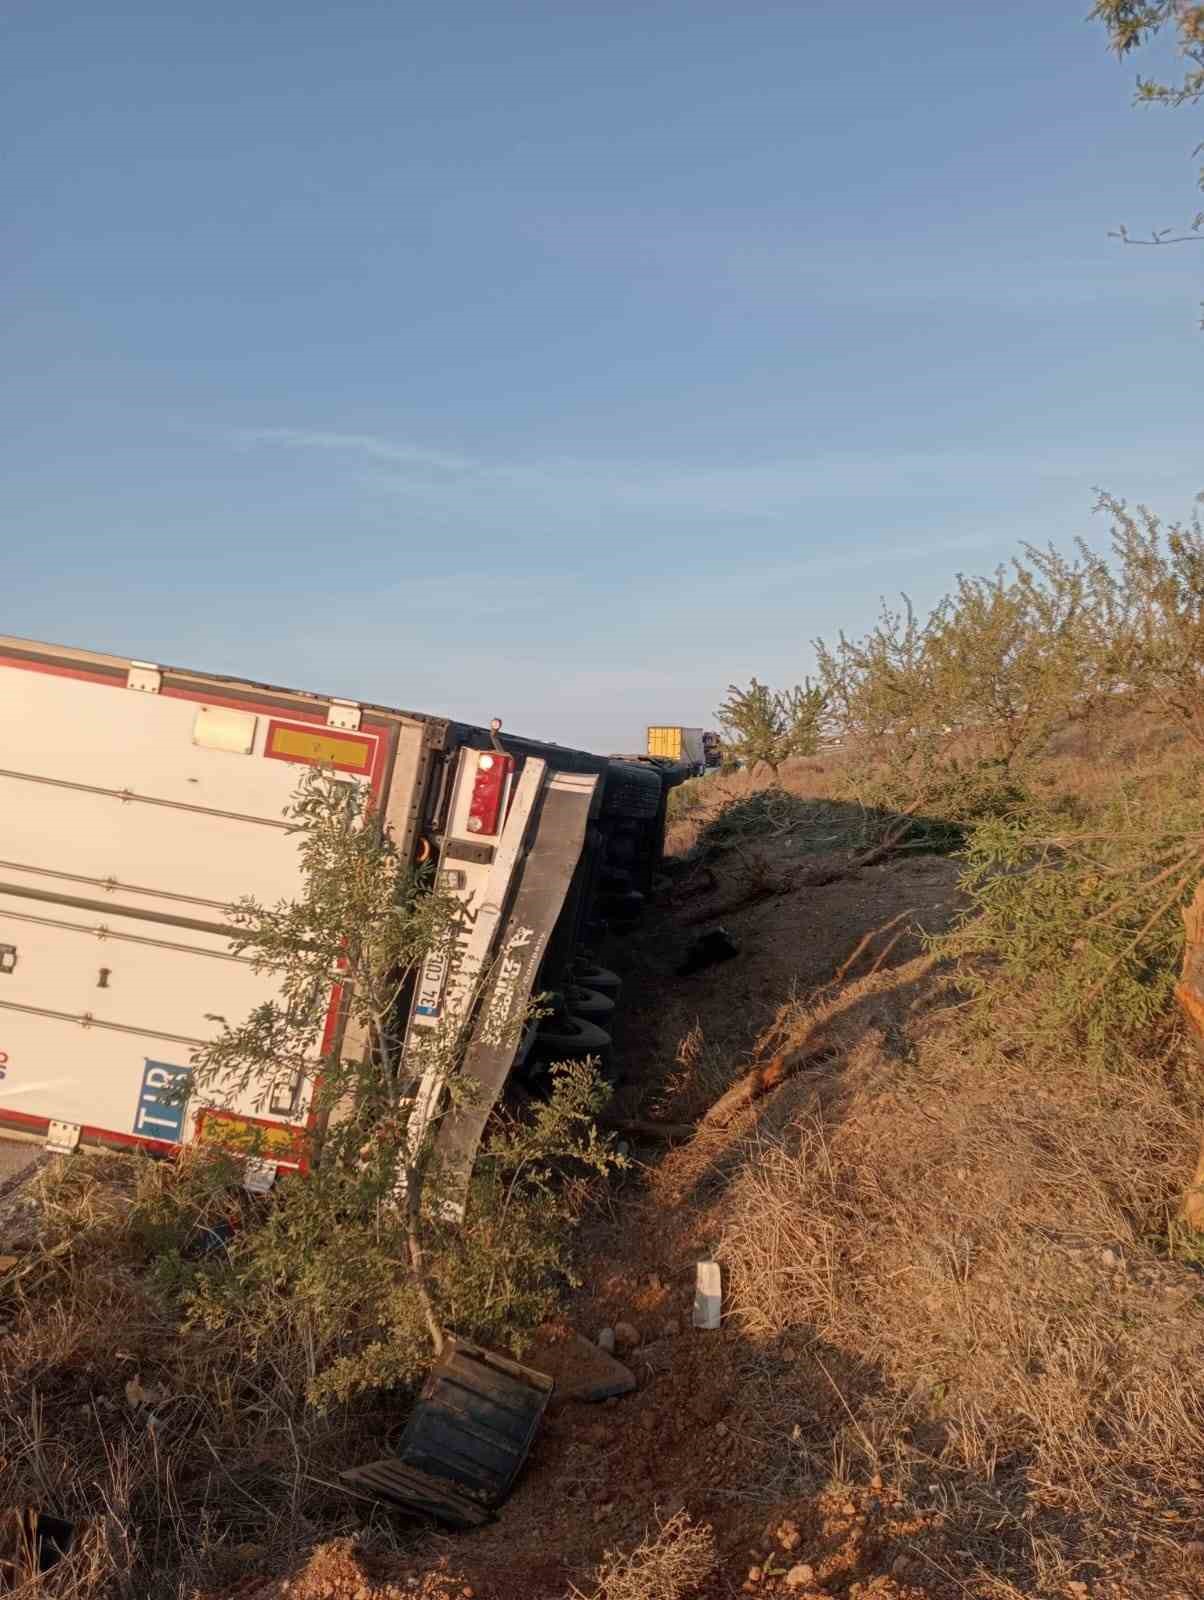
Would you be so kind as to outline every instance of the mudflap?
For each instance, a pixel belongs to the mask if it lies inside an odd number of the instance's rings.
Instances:
[[[463,1216],[469,1177],[487,1120],[505,1084],[516,1055],[515,1027],[527,1009],[546,946],[562,909],[582,849],[597,780],[596,775],[559,772],[551,777],[544,792],[532,843],[522,863],[513,900],[499,939],[497,953],[463,1063],[463,1076],[474,1085],[473,1103],[456,1108],[440,1125],[435,1146],[448,1177],[448,1212]]]
[[[448,1337],[438,1362],[428,1377],[404,1431],[397,1456],[341,1473],[342,1480],[373,1498],[463,1531],[491,1521],[519,1474],[553,1392],[553,1379],[460,1338]]]

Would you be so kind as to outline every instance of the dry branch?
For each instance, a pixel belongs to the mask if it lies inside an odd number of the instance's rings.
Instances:
[[[715,1102],[699,1123],[700,1130],[725,1127],[740,1110],[775,1090],[783,1083],[801,1071],[826,1064],[837,1057],[841,1051],[834,1045],[828,1045],[796,1054],[782,1053],[752,1070]]]

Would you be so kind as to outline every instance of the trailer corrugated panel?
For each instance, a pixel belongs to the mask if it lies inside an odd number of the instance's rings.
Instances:
[[[647,754],[653,756],[675,761],[680,760],[682,745],[682,729],[678,726],[649,726],[647,730]]]
[[[647,728],[647,754],[690,766],[701,767],[705,760],[702,727],[694,727],[653,725]]]
[[[294,894],[300,883],[296,845],[283,815],[303,765],[324,762],[380,790],[397,732],[384,720],[352,730],[326,726],[327,708],[227,694],[220,680],[160,686],[157,672],[66,654],[59,661],[0,650],[0,1053],[5,1057],[0,1092],[0,1124],[37,1129],[53,1118],[117,1141],[172,1145],[193,1136],[194,1113],[178,1104],[194,1050],[216,1032],[215,1015],[238,1021],[273,992],[271,982],[230,949],[230,904],[248,894],[269,905]],[[307,1086],[298,1083],[294,1102],[262,1109],[247,1097],[231,1109],[300,1129],[308,1121]]]

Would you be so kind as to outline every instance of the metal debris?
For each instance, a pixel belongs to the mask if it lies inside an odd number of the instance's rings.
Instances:
[[[29,1506],[0,1508],[0,1588],[18,1590],[49,1570],[69,1552],[74,1534],[74,1524]]]
[[[510,1490],[524,1462],[553,1391],[552,1378],[458,1338],[448,1338],[439,1361],[429,1375],[403,1433],[397,1456],[341,1473],[342,1479],[374,1497],[461,1530],[489,1522]]]

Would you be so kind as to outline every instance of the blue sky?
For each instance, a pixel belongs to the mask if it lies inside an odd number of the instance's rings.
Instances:
[[[1135,62],[1116,63],[1082,0],[1019,0],[1005,8],[945,0],[809,0],[740,6],[708,0],[271,3],[18,1],[7,8],[0,124],[6,150],[0,462],[5,530],[0,630],[508,725],[514,730],[602,749],[632,748],[647,721],[707,722],[731,679],[797,680],[811,668],[811,638],[869,626],[883,593],[934,601],[957,570],[987,571],[1021,542],[1106,538],[1091,510],[1095,485],[1181,518],[1204,481],[1200,314],[1204,248],[1127,249],[1106,236],[1190,217],[1198,117],[1131,107]]]

